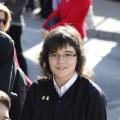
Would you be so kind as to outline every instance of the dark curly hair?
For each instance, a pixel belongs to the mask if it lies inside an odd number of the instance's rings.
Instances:
[[[84,52],[83,42],[79,33],[74,27],[67,25],[63,26],[60,26],[50,31],[46,36],[43,44],[42,51],[40,52],[39,59],[39,63],[41,67],[41,72],[43,73],[44,77],[45,78],[49,78],[53,75],[51,70],[49,66],[48,57],[49,54],[53,52],[55,52],[59,49],[62,49],[63,47],[67,47],[68,44],[74,48],[76,52],[77,56],[77,64],[75,69],[76,71],[79,75],[87,77],[87,73],[89,72],[84,72],[84,69],[86,61],[85,50]]]

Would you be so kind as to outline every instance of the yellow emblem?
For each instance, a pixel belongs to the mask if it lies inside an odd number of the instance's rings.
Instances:
[[[47,102],[49,100],[49,96],[47,96],[46,98]]]
[[[42,100],[45,100],[45,96],[42,96]]]

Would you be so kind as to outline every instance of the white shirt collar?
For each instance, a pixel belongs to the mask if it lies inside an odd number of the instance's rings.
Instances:
[[[68,82],[59,89],[54,78],[54,75],[53,78],[54,86],[57,92],[60,97],[71,87],[76,80],[78,76],[79,75],[75,72],[71,79],[69,80],[68,81]]]

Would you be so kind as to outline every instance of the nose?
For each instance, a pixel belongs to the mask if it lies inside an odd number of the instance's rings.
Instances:
[[[63,62],[64,60],[64,56],[63,55],[59,55],[58,60],[58,62]]]

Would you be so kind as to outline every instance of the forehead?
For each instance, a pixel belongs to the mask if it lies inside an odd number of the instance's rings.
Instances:
[[[69,52],[73,52],[74,54],[75,50],[74,47],[73,47],[68,44],[65,46],[59,47],[53,50],[53,49],[48,53],[52,53],[55,52],[60,53]]]
[[[75,51],[74,47],[73,47],[68,44],[66,46],[60,47],[54,51],[52,52],[75,52]]]
[[[51,43],[50,45],[50,43],[48,44],[47,45],[49,52],[56,52],[58,50],[72,48],[74,48],[74,45],[70,42],[69,42],[66,40],[60,39],[56,39],[58,40],[53,40]]]

